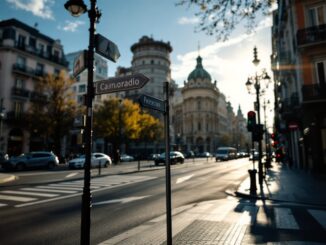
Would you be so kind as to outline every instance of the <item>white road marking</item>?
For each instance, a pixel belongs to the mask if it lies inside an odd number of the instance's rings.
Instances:
[[[298,230],[299,228],[299,227],[292,213],[291,209],[285,208],[274,208],[274,212],[275,216],[276,227],[280,229],[289,229]]]
[[[69,178],[77,175],[79,173],[71,173],[66,176],[65,177],[65,178]]]
[[[53,185],[50,185],[46,186],[37,186],[40,188],[50,189],[61,190],[78,191],[82,190],[82,187],[65,187]]]
[[[177,179],[176,184],[178,184],[188,180],[194,176],[194,174],[186,176],[185,176]]]
[[[320,224],[322,225],[325,230],[326,230],[326,211],[324,210],[318,210],[308,209],[308,211],[319,223]]]
[[[26,195],[33,196],[49,197],[53,197],[58,196],[58,194],[54,194],[42,193],[33,192],[23,191],[15,191],[7,190],[5,191],[1,191],[1,193],[10,194]]]
[[[0,202],[0,207],[7,206],[7,204],[1,203]]]
[[[0,195],[0,199],[3,200],[15,201],[22,202],[28,202],[37,200],[36,198],[20,197],[14,196]]]
[[[35,193],[41,192],[40,197],[42,192],[45,194],[53,193],[56,194],[58,192],[60,196],[47,199],[39,200],[35,198],[30,198],[31,202],[27,202],[22,204],[13,205],[17,208],[35,205],[43,203],[51,202],[57,200],[66,199],[82,195],[82,191],[80,191],[84,182],[83,180],[76,180],[78,181],[62,182],[60,183],[41,186],[21,188],[18,190],[23,191],[29,191]],[[93,193],[110,189],[122,186],[139,182],[151,180],[157,177],[141,176],[129,176],[114,175],[92,179],[91,188],[91,193]],[[136,200],[139,198],[134,199],[126,199],[122,201],[126,202]],[[8,205],[0,203],[0,207]],[[98,184],[93,185],[93,181],[100,183]],[[98,185],[102,183],[101,187]],[[77,190],[73,190],[71,189],[79,189]],[[61,194],[67,194],[65,195],[60,195]],[[68,190],[65,189],[68,188]]]
[[[70,194],[78,192],[76,191],[60,190],[56,190],[38,187],[39,188],[21,188],[21,190],[32,191],[48,192],[57,193],[61,193]]]
[[[117,199],[105,201],[93,203],[94,206],[99,205],[109,204],[114,203],[126,203],[138,200],[143,199],[149,196],[140,196],[138,197],[132,197]]]

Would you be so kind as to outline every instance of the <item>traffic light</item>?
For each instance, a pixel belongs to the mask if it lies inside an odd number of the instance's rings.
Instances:
[[[247,114],[247,128],[249,132],[252,132],[253,131],[256,124],[256,113],[253,111],[249,111]]]

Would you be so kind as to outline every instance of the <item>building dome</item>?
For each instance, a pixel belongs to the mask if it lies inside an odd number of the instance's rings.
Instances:
[[[209,79],[207,80],[211,81],[211,77],[209,73],[203,68],[202,61],[202,59],[199,55],[197,58],[197,64],[195,69],[190,73],[188,77],[188,81],[192,80],[201,79]]]

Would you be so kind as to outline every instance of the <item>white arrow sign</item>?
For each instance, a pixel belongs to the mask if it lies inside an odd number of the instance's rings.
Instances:
[[[132,197],[117,199],[105,201],[93,203],[92,205],[94,206],[98,205],[102,205],[114,203],[126,203],[138,200],[143,199],[147,197],[150,197],[148,196],[141,196],[137,197]]]

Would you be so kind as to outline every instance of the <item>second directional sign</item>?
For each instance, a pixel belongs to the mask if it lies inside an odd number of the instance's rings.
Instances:
[[[122,91],[128,90],[139,89],[143,87],[149,80],[149,78],[144,75],[140,73],[135,73],[137,74],[127,75],[129,76],[111,78],[109,79],[95,82],[95,94],[104,94]]]
[[[161,100],[154,97],[153,97],[146,95],[141,95],[139,99],[139,104],[140,102],[141,106],[156,110],[163,112],[165,112],[166,111],[165,106],[165,102]]]

